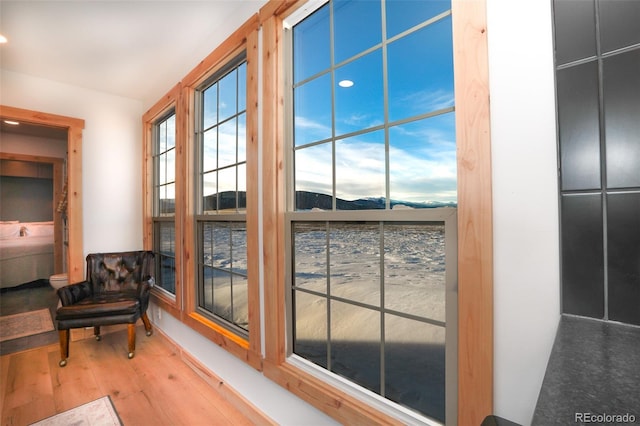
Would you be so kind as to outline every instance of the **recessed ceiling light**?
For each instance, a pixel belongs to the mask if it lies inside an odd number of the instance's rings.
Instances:
[[[0,35],[0,44],[7,43],[8,41],[8,39],[4,36],[1,34]]]
[[[11,125],[19,125],[20,123],[16,121],[8,120],[4,120],[4,123]]]
[[[354,84],[354,82],[350,80],[348,80],[344,79],[346,80],[342,80],[337,84],[341,87],[346,88],[352,87]]]

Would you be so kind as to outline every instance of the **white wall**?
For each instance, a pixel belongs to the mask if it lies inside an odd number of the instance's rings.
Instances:
[[[83,194],[83,235],[84,254],[103,251],[116,251],[142,248],[142,132],[141,119],[143,111],[141,102],[17,73],[2,70],[0,76],[0,104],[76,118],[85,119],[85,128],[83,132],[82,160],[83,174],[82,182]]]
[[[559,255],[556,141],[551,13],[550,1],[519,0],[515,1],[488,0],[488,26],[491,112],[494,226],[494,352],[495,373],[494,406],[496,414],[525,425],[530,424],[559,320]]]

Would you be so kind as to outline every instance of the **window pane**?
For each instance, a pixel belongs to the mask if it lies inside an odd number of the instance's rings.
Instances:
[[[386,10],[387,37],[391,38],[408,29],[450,9],[451,5],[451,0],[431,0],[427,1],[405,0],[387,0],[385,4]]]
[[[330,227],[330,239],[329,243],[330,261],[330,287],[331,295],[378,307],[380,306],[380,233],[378,224],[369,225],[332,223]]]
[[[332,134],[332,123],[331,78],[330,74],[325,74],[294,89],[295,116],[294,117],[294,131],[295,147],[316,141],[323,140],[330,138]]]
[[[245,276],[233,275],[232,295],[233,311],[233,317],[232,322],[239,327],[245,330],[249,331],[248,312],[248,282]]]
[[[218,123],[218,113],[217,109],[218,101],[218,85],[214,84],[205,90],[203,96],[203,129],[206,129]]]
[[[338,209],[353,209],[366,208],[370,209],[385,208],[384,200],[385,194],[385,154],[384,131],[377,131],[341,140],[336,143],[336,198],[346,200],[363,200],[367,201],[365,206],[351,204],[346,206],[338,206]]]
[[[157,125],[157,133],[158,141],[156,149],[156,153],[162,153],[166,151],[167,147],[167,125],[166,120]]]
[[[203,222],[202,227],[202,237],[201,262],[203,266],[201,281],[201,289],[199,306],[222,319],[243,329],[248,331],[247,263],[246,240],[246,226],[244,222]]]
[[[237,174],[238,172],[237,181],[237,207],[239,210],[246,209],[246,189],[247,191],[246,182],[246,164],[242,164],[237,167]]]
[[[214,126],[213,128],[204,132],[203,139],[202,166],[202,171],[206,172],[214,170],[217,168],[217,136],[218,128]]]
[[[231,274],[225,271],[215,270],[213,278],[213,309],[212,313],[232,323],[231,300]]]
[[[301,210],[309,210],[312,208],[320,208],[326,210],[331,210],[331,198],[320,197],[315,194],[323,194],[331,196],[333,192],[332,187],[332,153],[331,144],[325,142],[325,144],[313,146],[295,151],[295,173],[296,209]],[[307,196],[302,196],[301,191],[308,192]]]
[[[382,42],[381,3],[372,1],[362,1],[346,2],[342,1],[333,3],[334,7],[334,15],[335,63],[339,63],[354,55],[378,44]]]
[[[166,182],[175,182],[175,149],[171,148],[166,154]]]
[[[218,81],[219,93],[219,122],[221,122],[227,118],[237,113],[237,72],[234,70]]]
[[[379,49],[371,53],[337,69],[335,73],[336,87],[336,103],[335,107],[336,125],[336,135],[340,135],[369,128],[384,123],[384,115],[382,65],[382,51]]]
[[[380,345],[381,333],[379,312],[336,301],[331,301],[331,371],[349,379],[358,384],[376,393],[380,393]]]
[[[293,48],[294,52],[293,59],[294,83],[299,82],[323,70],[329,68],[331,62],[330,55],[329,16],[329,5],[327,4],[315,12],[303,21],[295,26],[293,33]]]
[[[293,345],[293,351],[300,356],[325,368],[327,368],[327,301],[325,298],[305,293],[297,290],[294,294],[295,319],[296,318],[294,330],[295,334]]]
[[[237,134],[236,119],[234,118],[227,121],[219,126],[219,132],[218,136],[219,140],[218,149],[218,167],[222,168],[236,163],[236,142]]]
[[[238,116],[237,145],[237,163],[246,162],[246,147],[247,143],[246,132],[246,112]]]
[[[413,315],[445,322],[445,244],[444,225],[404,224],[384,224],[384,290],[385,308]]]
[[[457,199],[457,173],[455,131],[455,113],[449,113],[389,128],[390,195],[392,202],[404,203],[412,207],[434,207],[434,202],[445,203],[455,203]]]
[[[385,396],[391,400],[421,412],[444,423],[445,419],[445,329],[440,327],[391,315],[385,315],[385,347],[384,351],[385,367]]]
[[[389,101],[389,120],[393,121],[454,106],[453,63],[451,16],[411,34],[388,45]]]
[[[176,117],[173,113],[166,121],[166,132],[167,130],[166,139],[166,143],[167,149],[171,149],[171,148],[175,147],[175,133],[176,135],[175,122]]]
[[[247,275],[247,235],[245,223],[233,223],[231,227],[231,255],[232,259],[231,270],[236,274]]]
[[[171,184],[160,186],[159,197],[160,215],[171,214],[175,213],[175,184]]]
[[[293,253],[295,266],[293,271],[294,277],[293,286],[303,288],[325,294],[327,289],[327,236],[325,223],[295,223],[293,230]]]
[[[246,78],[247,67],[247,63],[243,62],[237,69],[238,75],[237,74],[238,82],[238,110],[237,108],[238,113],[242,112],[242,111],[246,110],[246,84],[247,76]]]
[[[202,280],[201,288],[200,301],[199,306],[210,312],[213,312],[213,282],[215,270],[211,267],[203,264],[202,276],[201,280]]]
[[[206,213],[206,211],[211,211],[217,209],[217,172],[211,172],[203,175],[203,209]]]
[[[157,158],[158,165],[158,169],[157,184],[166,184],[167,182],[167,153],[162,153],[164,154],[160,154]]]
[[[236,167],[231,167],[229,168],[223,169],[218,172],[218,179],[219,201],[218,210],[235,209],[236,207]]]
[[[157,261],[159,267],[156,285],[175,295],[175,228],[173,222],[158,222],[156,229],[156,238],[158,238],[157,249],[158,256]]]

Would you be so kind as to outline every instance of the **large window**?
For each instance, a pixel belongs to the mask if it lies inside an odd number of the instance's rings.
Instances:
[[[154,251],[156,255],[156,285],[171,294],[175,296],[176,268],[175,232],[175,200],[176,184],[175,180],[176,160],[176,118],[175,111],[171,110],[154,124],[154,147],[153,154],[154,176],[154,203],[153,236]]]
[[[197,207],[198,281],[196,300],[198,311],[245,338],[249,333],[247,283],[246,178],[247,174],[246,135],[246,82],[247,64],[243,54],[217,72],[197,90],[198,119],[197,126],[199,203]]]
[[[452,420],[455,415],[455,300],[447,295],[455,287],[456,207],[457,199],[451,2],[382,1],[331,1],[306,16],[292,17],[288,23],[292,56],[289,99],[291,127],[289,204],[287,218],[291,330],[289,346],[290,362],[309,363],[310,370],[326,370],[365,390],[438,421]]]

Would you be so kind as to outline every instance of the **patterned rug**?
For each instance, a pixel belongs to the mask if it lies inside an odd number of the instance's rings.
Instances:
[[[66,411],[32,424],[31,426],[67,426],[71,425],[76,426],[121,426],[123,425],[117,413],[109,396],[105,396],[101,398]]]
[[[55,330],[49,310],[45,308],[36,311],[32,311],[0,317],[0,342],[51,331]]]

